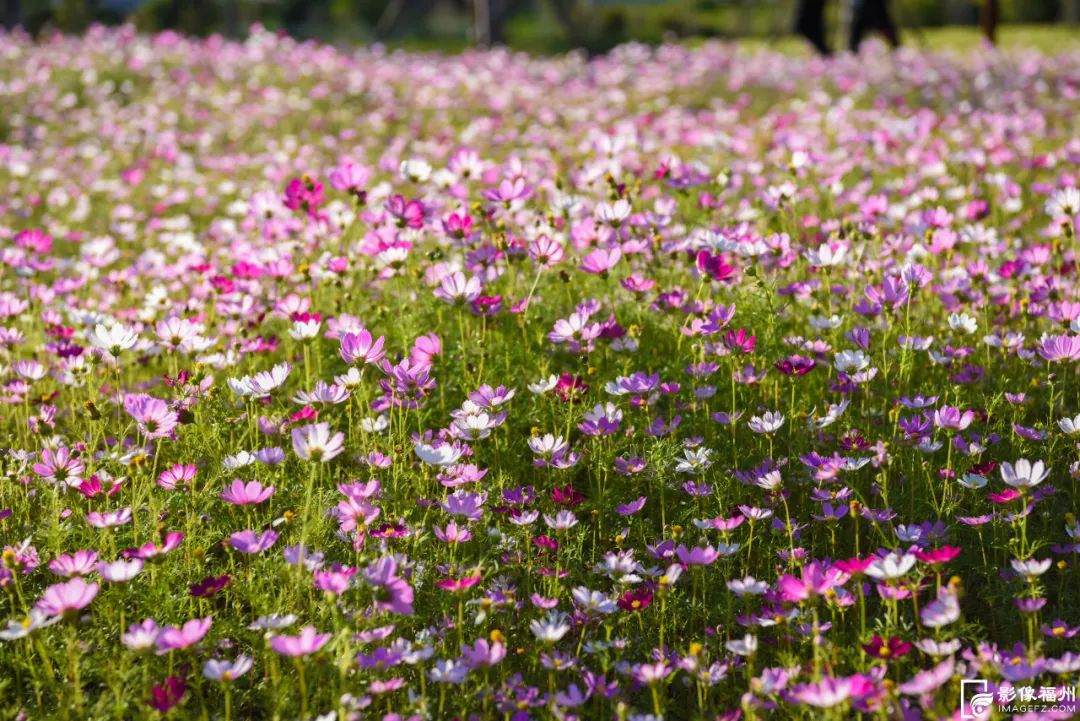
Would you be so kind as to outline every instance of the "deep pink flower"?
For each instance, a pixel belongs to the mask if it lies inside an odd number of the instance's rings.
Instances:
[[[152,708],[162,713],[166,713],[181,702],[187,688],[186,680],[177,676],[170,676],[161,684],[155,685],[151,691],[152,696],[148,703]]]
[[[718,254],[714,255],[705,250],[700,250],[696,257],[696,264],[699,270],[714,281],[723,282],[731,279],[734,275],[736,270],[733,266],[727,265],[724,261],[722,256]]]

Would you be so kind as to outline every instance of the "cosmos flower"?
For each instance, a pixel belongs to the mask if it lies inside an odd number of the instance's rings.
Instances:
[[[223,683],[229,683],[246,674],[253,667],[253,661],[251,657],[241,654],[231,661],[220,659],[211,659],[206,661],[203,666],[202,673],[205,678]]]
[[[275,491],[274,486],[264,487],[257,481],[250,481],[246,483],[242,480],[236,479],[219,494],[219,498],[233,505],[255,505],[260,504],[272,497]]]
[[[208,633],[213,623],[212,617],[190,619],[179,627],[171,626],[160,629],[156,635],[155,642],[157,653],[161,655],[169,652],[188,648],[200,642]]]
[[[1006,484],[1022,491],[1033,488],[1043,482],[1048,475],[1049,469],[1045,467],[1042,461],[1031,462],[1026,459],[1020,459],[1014,464],[1006,462],[1001,464],[1001,473],[1002,479]]]
[[[76,614],[90,604],[98,594],[100,584],[94,583],[88,583],[79,576],[68,581],[52,585],[46,588],[35,607],[44,614],[51,616],[69,616]]]
[[[291,433],[293,448],[298,457],[304,460],[325,463],[331,460],[343,452],[344,448],[344,434],[340,432],[332,432],[328,423],[317,423],[292,429]]]
[[[313,626],[304,626],[299,634],[294,636],[280,635],[271,635],[269,641],[271,648],[280,655],[290,657],[301,657],[313,654],[322,648],[331,638],[331,633],[319,634]]]

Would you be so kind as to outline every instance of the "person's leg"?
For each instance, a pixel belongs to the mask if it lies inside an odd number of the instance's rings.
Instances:
[[[900,43],[898,30],[889,11],[888,0],[876,0],[878,17],[877,27],[892,48],[898,47]]]
[[[820,54],[827,55],[831,53],[825,37],[824,17],[825,0],[801,0],[798,9],[796,23],[796,32],[808,40]]]
[[[998,0],[984,0],[981,4],[980,21],[985,38],[991,45],[996,44],[996,31],[999,15],[999,5]]]
[[[849,45],[852,52],[857,53],[862,40],[866,33],[875,31],[881,33],[889,44],[894,48],[899,46],[899,34],[889,12],[886,0],[854,0]]]

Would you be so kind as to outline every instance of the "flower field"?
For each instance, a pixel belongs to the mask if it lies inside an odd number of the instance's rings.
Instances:
[[[1078,480],[1080,476],[1080,189],[1080,54],[984,50],[961,54],[903,51],[821,60],[725,45],[621,47],[604,57],[534,58],[504,50],[438,55],[305,44],[257,29],[243,42],[94,29],[82,38],[0,35],[0,700],[2,719],[849,719],[1072,718],[1080,660]],[[961,704],[962,680],[980,681],[981,702]]]

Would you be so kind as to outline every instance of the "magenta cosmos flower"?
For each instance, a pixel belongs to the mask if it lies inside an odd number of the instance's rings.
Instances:
[[[837,586],[843,584],[848,578],[847,574],[835,567],[825,567],[818,560],[802,566],[800,578],[785,574],[778,582],[777,587],[784,601],[797,603],[819,595],[824,595]]]
[[[292,657],[306,656],[315,653],[329,641],[331,634],[318,634],[313,626],[302,627],[300,634],[296,636],[288,636],[280,635],[270,637],[271,648],[280,655]]]

